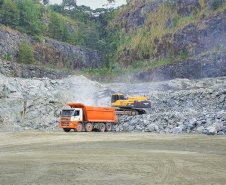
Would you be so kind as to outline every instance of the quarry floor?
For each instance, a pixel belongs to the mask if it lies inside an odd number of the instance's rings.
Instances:
[[[60,131],[52,132],[40,132],[29,131],[16,133],[8,132],[0,132],[0,184],[14,185],[19,184],[27,185],[38,184],[58,185],[67,184],[81,184],[104,185],[113,184],[118,185],[123,184],[136,185],[147,184],[204,184],[226,184],[226,136],[188,135],[159,135],[147,133],[131,133],[127,132],[117,133],[113,132],[109,133],[101,133],[97,132],[87,133],[83,132],[79,133],[74,132],[66,133]]]

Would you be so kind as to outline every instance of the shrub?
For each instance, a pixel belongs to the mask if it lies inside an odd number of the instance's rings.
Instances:
[[[19,62],[21,63],[28,64],[32,64],[34,62],[33,55],[32,47],[31,46],[27,40],[23,40],[20,45],[19,48]]]
[[[213,10],[217,10],[222,4],[221,0],[214,0],[212,5],[213,9]]]
[[[183,59],[189,58],[188,57],[189,54],[187,49],[183,50],[181,50],[180,54],[180,58]]]
[[[12,59],[11,53],[9,52],[8,52],[4,55],[4,59],[8,61],[11,61]]]

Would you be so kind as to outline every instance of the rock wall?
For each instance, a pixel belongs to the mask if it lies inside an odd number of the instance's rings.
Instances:
[[[35,130],[59,130],[59,118],[60,110],[64,107],[66,103],[71,102],[81,102],[87,105],[106,106],[106,102],[109,102],[104,95],[101,98],[101,91],[105,89],[100,84],[91,81],[82,76],[73,76],[59,80],[51,80],[47,78],[37,79],[32,79],[10,78],[0,74],[0,131],[12,131]],[[96,98],[99,92],[100,97]]]
[[[117,58],[117,62],[122,63],[126,66],[136,60],[156,59],[156,60],[172,56],[176,58],[180,56],[182,51],[190,55],[196,56],[216,48],[225,49],[226,47],[226,8],[222,9],[219,11],[212,11],[213,8],[213,1],[185,0],[166,1],[156,0],[144,3],[142,0],[134,0],[129,5],[129,7],[118,16],[115,22],[119,22],[128,35],[133,35],[130,37],[136,37],[136,32],[137,32],[152,33],[152,30],[160,29],[159,32],[165,32],[161,35],[157,35],[151,43],[146,43],[146,47],[153,48],[149,51],[142,48],[143,54],[139,52],[141,50],[138,45],[129,45],[119,52]],[[166,2],[175,11],[177,15],[170,14],[166,19],[164,27],[154,29],[155,26],[158,27],[158,23],[154,23],[154,20],[151,21],[150,14],[161,16],[158,9],[162,6],[167,8]],[[180,26],[174,26],[178,24],[179,20],[183,23],[183,19],[187,23]],[[204,12],[207,6],[212,12]],[[219,2],[225,3],[225,0],[220,0]],[[139,42],[142,46],[143,39]],[[201,5],[204,1],[206,5]],[[145,37],[149,37],[147,33]]]
[[[46,77],[50,79],[58,79],[63,78],[68,76],[68,73],[51,69],[47,69],[39,66],[31,65],[27,65],[21,64],[14,62],[7,61],[3,60],[0,59],[0,74],[11,77],[30,78],[34,78],[34,77],[38,78],[42,78]]]
[[[42,64],[50,65],[61,68],[64,67],[68,67],[73,69],[90,68],[97,68],[103,66],[102,56],[99,52],[92,50],[78,47],[56,41],[45,39],[41,41],[27,35],[14,30],[0,28],[0,57],[4,58],[6,53],[10,53],[13,61],[17,61],[19,54],[19,46],[22,40],[28,40],[32,46],[34,53],[34,59]]]
[[[143,71],[127,73],[113,78],[105,76],[99,76],[89,77],[94,80],[101,82],[108,82],[110,81],[118,83],[118,82],[127,83],[133,83],[152,82],[170,80],[177,78],[194,79],[200,79],[210,77],[221,77],[226,76],[226,52],[221,51],[215,52],[211,54],[206,54],[202,56],[195,57],[178,62],[174,62],[170,64],[158,67],[148,69]]]
[[[226,52],[217,52],[219,53],[207,54],[201,57],[191,58],[193,59],[188,59],[182,62],[177,62],[167,65],[155,68],[150,69],[146,71],[140,72],[135,72],[131,75],[130,76],[130,80],[138,82],[159,81],[165,80],[169,80],[177,78],[199,79],[203,78],[212,77],[221,77],[226,76]]]

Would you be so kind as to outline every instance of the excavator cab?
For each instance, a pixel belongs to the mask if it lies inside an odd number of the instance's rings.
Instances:
[[[118,100],[126,100],[126,97],[125,99],[123,94],[112,94],[111,101],[111,103],[114,103]]]

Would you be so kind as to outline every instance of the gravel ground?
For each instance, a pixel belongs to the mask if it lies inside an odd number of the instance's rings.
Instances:
[[[17,184],[29,185],[34,184],[51,184],[56,185],[69,184],[91,184],[102,185],[115,184],[119,185],[132,184],[192,184],[225,184],[226,180],[226,136],[186,135],[166,135],[147,133],[131,133],[127,132],[117,133],[101,133],[97,132],[89,133],[77,133],[73,132],[67,133],[61,132],[38,132],[29,131],[25,132],[0,132],[0,184],[14,185]]]

